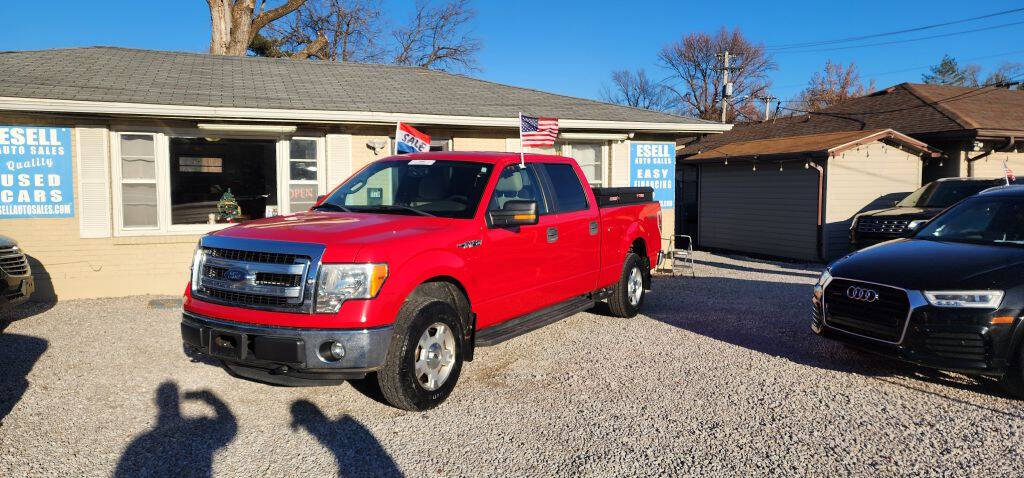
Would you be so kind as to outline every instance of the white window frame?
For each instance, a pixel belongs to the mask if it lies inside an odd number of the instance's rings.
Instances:
[[[599,157],[601,176],[600,181],[588,181],[591,186],[601,187],[609,184],[609,175],[610,171],[609,164],[609,158],[610,148],[607,141],[567,141],[563,140],[558,143],[561,156],[572,157],[572,150],[573,144],[577,144],[600,145],[600,150]],[[581,168],[585,171],[584,166],[577,161]]]
[[[288,214],[301,211],[291,211],[290,186],[294,184],[315,184],[317,188],[317,195],[324,194],[326,190],[326,139],[322,136],[293,136],[289,138],[281,139],[278,143],[278,171],[284,171],[284,174],[278,174],[279,188],[279,195],[282,199],[278,201],[280,214]],[[316,142],[317,180],[292,180],[290,175],[291,169],[291,161],[296,160],[290,157],[290,140],[310,140]],[[299,159],[296,161],[310,161],[307,159]]]
[[[186,235],[204,234],[226,228],[233,224],[171,224],[170,158],[169,143],[170,138],[181,137],[185,138],[206,136],[210,133],[194,129],[144,129],[126,127],[110,129],[111,164],[112,216],[115,237]],[[150,184],[153,180],[122,180],[121,149],[121,135],[148,135],[154,137],[157,197],[157,227],[124,227],[123,222],[122,184],[143,183]],[[286,137],[274,136],[230,135],[217,134],[222,139],[276,140],[277,200],[280,215],[290,213],[290,159],[289,140],[294,139],[308,139],[317,141],[317,193],[323,195],[326,189],[326,148],[325,137],[307,134]]]

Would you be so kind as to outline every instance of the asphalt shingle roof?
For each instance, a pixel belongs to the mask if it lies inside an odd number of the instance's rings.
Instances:
[[[889,129],[845,131],[735,142],[727,143],[686,158],[685,161],[711,161],[738,158],[755,158],[761,156],[788,155],[797,155],[803,153],[826,153],[837,150],[841,151],[871,141],[886,141],[898,143],[918,152],[923,153],[931,152],[925,144]]]
[[[568,119],[691,124],[708,124],[708,121],[519,88],[422,68],[352,63],[333,63],[284,59],[215,56],[203,54],[104,47],[89,47],[53,50],[0,52],[0,97],[32,98],[193,106],[399,113],[515,118],[520,112]]]
[[[920,139],[931,134],[983,130],[1024,131],[1024,91],[1008,90],[1004,88],[970,88],[936,85],[902,83],[867,96],[857,98],[814,114],[805,114],[754,124],[737,124],[731,131],[718,135],[707,136],[685,148],[682,154],[691,155],[711,150],[730,143],[846,131],[889,129]]]

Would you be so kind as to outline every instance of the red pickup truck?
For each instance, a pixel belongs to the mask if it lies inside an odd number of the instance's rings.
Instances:
[[[593,307],[599,301],[606,299],[613,314],[624,317],[635,316],[650,285],[650,272],[660,258],[660,209],[648,188],[590,188],[574,159],[527,153],[524,167],[518,154],[437,152],[396,156],[371,163],[318,201],[310,211],[247,222],[204,236],[197,246],[185,295],[181,331],[186,349],[220,359],[231,375],[280,385],[320,385],[360,379],[375,381],[384,397],[396,407],[423,411],[444,402],[457,382],[463,362],[472,360],[475,347],[492,345]]]

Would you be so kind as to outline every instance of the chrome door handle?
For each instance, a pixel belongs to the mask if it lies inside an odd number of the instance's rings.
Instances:
[[[597,221],[591,221],[589,224],[589,232],[591,236],[597,235],[599,231],[599,226]]]
[[[547,237],[547,243],[555,243],[558,239],[558,231],[556,227],[548,227],[546,231]]]

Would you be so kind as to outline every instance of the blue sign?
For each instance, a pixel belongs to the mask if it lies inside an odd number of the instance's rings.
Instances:
[[[74,217],[73,177],[71,159],[71,129],[65,127],[9,126],[0,125],[0,219],[15,218],[53,218]]]
[[[670,141],[665,143],[632,143],[630,147],[630,179],[632,187],[652,187],[654,192],[654,200],[658,201],[663,209],[674,208],[675,190],[675,143]]]

